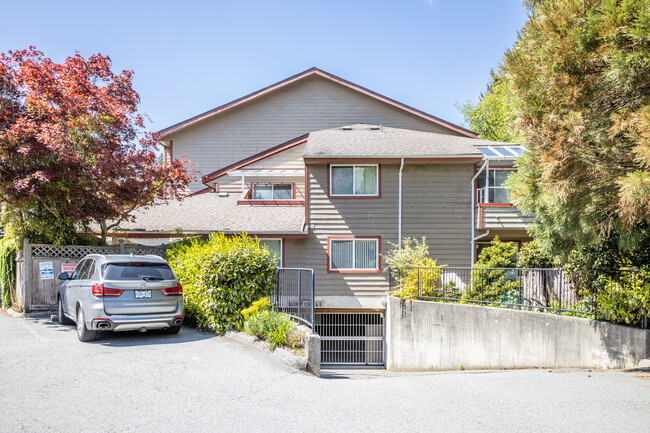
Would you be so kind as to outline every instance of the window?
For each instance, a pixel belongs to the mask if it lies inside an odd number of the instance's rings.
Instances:
[[[166,263],[144,262],[127,262],[123,263],[111,263],[104,265],[104,280],[149,280],[153,281],[164,280],[171,280],[175,279],[172,270]]]
[[[510,174],[516,171],[516,169],[490,169],[482,172],[477,179],[478,198],[478,202],[499,203],[510,203],[507,190],[503,184]],[[488,196],[488,200],[485,199],[486,173],[489,177]]]
[[[93,276],[95,268],[95,263],[93,259],[87,259],[82,268],[80,268],[79,275],[79,279],[84,280],[90,279]]]
[[[252,186],[252,200],[289,200],[293,199],[293,184],[284,184],[262,183],[254,183]]]
[[[330,195],[335,196],[378,196],[379,187],[378,178],[378,164],[372,165],[334,165],[330,166]]]
[[[278,267],[282,267],[283,263],[282,256],[282,239],[268,239],[260,239],[259,242],[260,247],[266,247],[270,253],[272,258],[275,260]]]
[[[329,255],[329,271],[368,271],[379,272],[379,238],[330,238],[328,247]]]
[[[71,279],[76,280],[80,279],[79,278],[79,276],[84,267],[88,264],[88,260],[84,260],[77,264],[77,266],[75,268],[71,277]]]

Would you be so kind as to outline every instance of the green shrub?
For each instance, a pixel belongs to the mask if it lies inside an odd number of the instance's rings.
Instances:
[[[519,285],[516,274],[516,272],[500,269],[487,270],[482,271],[479,269],[490,268],[514,268],[516,265],[517,249],[515,244],[511,242],[502,242],[497,235],[490,246],[482,250],[472,272],[471,284],[463,295],[463,299],[513,303],[518,302],[518,293],[517,289]]]
[[[391,295],[410,300],[420,297],[433,297],[438,296],[436,293],[436,284],[442,275],[442,267],[437,266],[436,261],[430,258],[426,258],[420,263],[418,268],[406,268],[401,270],[399,279],[399,283],[396,290],[389,292]]]
[[[183,286],[186,319],[189,324],[207,328],[222,333],[228,330],[241,327],[243,320],[241,310],[250,306],[253,301],[272,293],[275,286],[276,263],[270,256],[269,252],[260,248],[256,240],[243,233],[229,237],[221,233],[210,235],[207,241],[196,239],[189,239],[173,246],[167,251],[167,259],[176,276]]]
[[[609,277],[604,287],[600,289],[597,295],[598,307],[598,311],[602,318],[615,323],[635,324],[639,322],[644,315],[646,316],[650,315],[650,278],[647,277],[650,270],[647,266],[641,274],[630,272],[624,273],[617,277]]]
[[[244,331],[249,334],[266,340],[271,350],[282,346],[289,341],[291,335],[296,328],[295,324],[288,315],[272,310],[263,310],[251,315],[244,323]]]
[[[256,315],[260,312],[269,310],[270,306],[270,302],[269,298],[263,297],[258,300],[253,302],[251,306],[240,311],[244,320],[248,320],[250,316]]]
[[[393,278],[398,281],[397,290],[389,292],[391,295],[406,299],[417,299],[418,297],[437,296],[435,290],[437,281],[441,278],[442,273],[441,266],[438,266],[436,260],[430,258],[427,244],[424,236],[419,243],[415,238],[403,238],[401,250],[398,245],[389,242],[390,251],[382,256],[389,267]]]
[[[15,248],[8,238],[3,238],[0,242],[0,276],[1,298],[1,306],[6,309],[12,306],[12,294],[15,289],[15,260],[16,250]]]

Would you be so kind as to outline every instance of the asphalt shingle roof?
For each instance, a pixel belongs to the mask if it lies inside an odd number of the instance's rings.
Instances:
[[[352,125],[319,131],[310,133],[303,153],[303,158],[335,158],[339,157],[352,158],[425,158],[482,157],[481,153],[474,146],[500,144],[500,143],[459,136],[363,124]]]
[[[135,221],[122,223],[119,228],[124,231],[174,233],[177,229],[187,233],[206,233],[218,231],[226,233],[237,233],[243,231],[253,234],[284,234],[301,233],[304,216],[304,206],[259,206],[237,205],[237,196],[233,195],[222,197],[215,193],[207,193],[186,198],[182,201],[175,201],[157,204],[146,208],[140,208],[134,212]]]

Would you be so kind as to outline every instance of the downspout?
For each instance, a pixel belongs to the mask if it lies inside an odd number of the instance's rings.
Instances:
[[[486,160],[482,166],[473,177],[470,184],[471,192],[471,237],[470,242],[471,256],[470,254],[471,259],[470,266],[473,266],[475,259],[475,253],[474,244],[476,240],[481,238],[489,234],[489,230],[484,234],[480,235],[479,237],[475,237],[475,207],[476,203],[475,190],[475,182],[478,177],[484,170],[488,165],[489,160]]]
[[[404,157],[402,157],[398,177],[398,249],[401,250],[402,230],[402,176],[404,164]]]

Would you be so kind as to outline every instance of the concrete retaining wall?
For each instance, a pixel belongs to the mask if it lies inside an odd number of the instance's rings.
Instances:
[[[387,369],[415,371],[459,369],[461,365],[467,369],[488,369],[537,367],[562,368],[574,367],[583,368],[628,368],[637,366],[640,360],[650,356],[650,330],[636,329],[593,320],[562,316],[546,313],[526,312],[508,309],[470,305],[420,301],[406,301],[388,296],[386,318]]]

